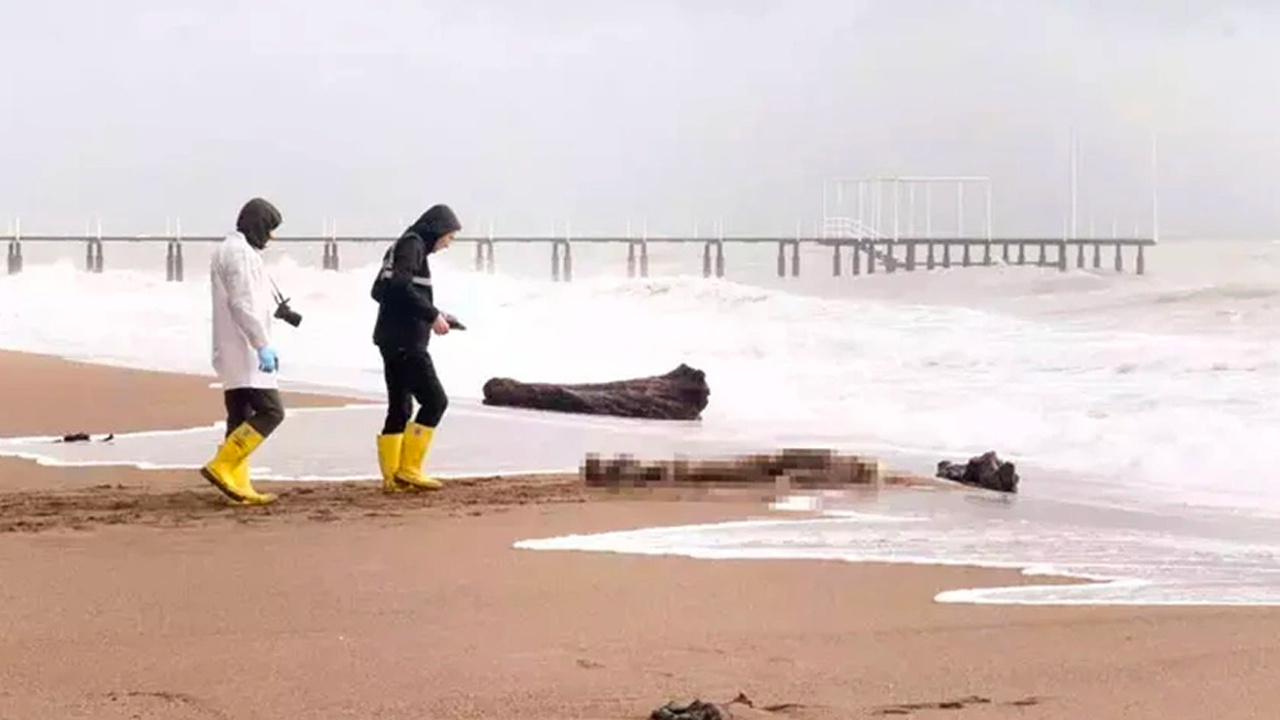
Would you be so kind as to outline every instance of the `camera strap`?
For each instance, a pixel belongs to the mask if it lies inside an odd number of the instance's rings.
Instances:
[[[272,277],[268,273],[268,279],[272,287],[273,297],[278,306],[286,301]]]

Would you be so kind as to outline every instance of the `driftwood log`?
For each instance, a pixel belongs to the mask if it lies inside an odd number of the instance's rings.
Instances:
[[[587,454],[581,469],[584,484],[589,487],[615,488],[638,487],[726,487],[776,485],[781,482],[793,488],[830,489],[859,485],[874,486],[883,483],[880,463],[874,459],[838,454],[831,450],[787,449],[777,454],[740,456],[732,458],[708,460],[640,461],[626,454],[605,460],[595,454]]]
[[[527,383],[508,378],[492,378],[483,385],[484,404],[488,405],[592,415],[605,415],[634,418],[673,420],[696,420],[708,404],[709,390],[703,371],[682,364],[664,375],[593,384]]]
[[[966,463],[956,463],[944,460],[939,462],[937,468],[937,477],[970,486],[1006,493],[1016,493],[1020,478],[1013,463],[1000,460],[995,451],[990,451],[973,458]]]

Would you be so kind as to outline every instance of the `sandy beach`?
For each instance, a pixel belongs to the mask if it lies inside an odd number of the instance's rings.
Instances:
[[[730,705],[735,717],[828,718],[903,716],[926,718],[1273,718],[1280,612],[1267,609],[1175,608],[1033,608],[936,604],[931,597],[943,589],[1024,582],[1016,573],[980,569],[786,561],[716,561],[514,550],[511,543],[524,538],[768,515],[764,504],[591,494],[570,477],[483,479],[454,483],[436,495],[385,498],[369,483],[262,483],[282,499],[268,508],[230,508],[195,472],[43,467],[22,459],[0,459],[0,719],[168,718],[642,718],[669,700],[728,701],[741,693],[753,703]],[[221,395],[205,378],[121,370],[17,353],[0,353],[0,436],[182,428],[221,420]],[[288,407],[346,403],[347,399],[289,393]]]

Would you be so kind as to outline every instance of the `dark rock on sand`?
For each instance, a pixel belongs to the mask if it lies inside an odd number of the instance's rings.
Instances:
[[[782,703],[756,708],[755,703],[744,694],[740,692],[734,699],[722,704],[718,704],[695,700],[687,705],[679,705],[673,701],[653,711],[650,715],[650,720],[757,720],[766,718],[771,720],[791,711],[803,708],[799,703]]]
[[[939,462],[937,468],[937,477],[970,486],[1006,493],[1016,493],[1019,480],[1014,464],[1000,460],[993,450],[972,458],[965,465],[944,460]]]
[[[695,700],[689,704],[681,706],[672,701],[650,713],[650,720],[731,720],[732,716],[715,704]]]
[[[605,415],[634,418],[672,420],[696,420],[708,404],[709,388],[703,371],[682,364],[664,375],[592,384],[527,383],[508,378],[492,378],[483,385],[484,404],[488,405],[592,415]]]

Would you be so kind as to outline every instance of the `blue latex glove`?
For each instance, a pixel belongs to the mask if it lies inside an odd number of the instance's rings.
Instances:
[[[259,362],[259,369],[264,372],[274,372],[278,370],[278,358],[275,350],[271,346],[266,346],[257,351]]]

